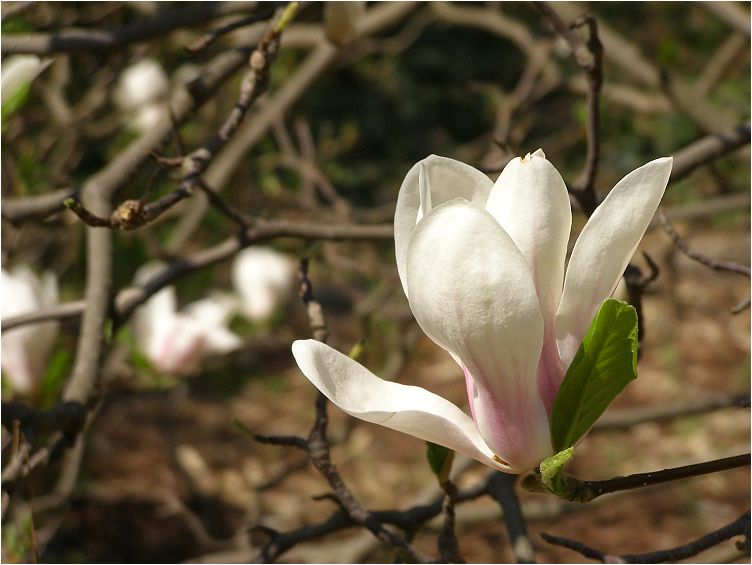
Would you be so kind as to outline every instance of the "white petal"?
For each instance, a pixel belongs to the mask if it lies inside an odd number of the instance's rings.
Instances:
[[[206,348],[208,352],[219,353],[225,353],[239,349],[243,344],[242,338],[227,328],[219,327],[214,327],[211,331],[206,333]]]
[[[562,292],[566,254],[572,219],[570,203],[565,183],[556,169],[541,153],[513,159],[503,170],[489,196],[486,209],[500,224],[521,252],[530,266],[546,324],[553,326],[554,318]]]
[[[457,199],[433,209],[416,228],[408,248],[407,267],[410,306],[420,326],[431,339],[460,358],[472,376],[477,388],[482,388],[488,394],[474,394],[470,401],[485,403],[481,412],[488,420],[476,413],[478,426],[485,441],[503,459],[513,464],[520,453],[550,451],[548,421],[537,387],[536,374],[543,341],[543,323],[538,300],[527,263],[510,238],[488,212],[465,200]],[[494,409],[489,409],[488,399],[493,399]]]
[[[252,246],[239,253],[233,264],[232,277],[234,287],[241,297],[243,313],[250,319],[256,321],[264,321],[272,315],[279,305],[290,299],[293,294],[294,274],[294,263],[290,257],[271,248]]]
[[[492,182],[485,174],[470,166],[452,159],[432,155],[414,165],[405,178],[399,192],[395,214],[395,249],[398,272],[406,295],[408,291],[406,268],[407,250],[412,234],[419,219],[426,215],[430,209],[458,197],[463,198],[483,207],[493,186]],[[427,187],[432,201],[423,206],[421,197],[421,182]]]
[[[654,214],[666,188],[672,166],[672,157],[655,160],[637,169],[626,176],[613,188],[604,201],[594,212],[579,237],[574,247],[567,270],[563,293],[556,319],[556,333],[563,365],[565,369],[569,366],[600,304],[612,294]]]
[[[472,419],[449,401],[422,388],[384,381],[347,356],[322,343],[312,340],[301,340],[293,342],[292,351],[300,370],[325,396],[346,413],[363,420],[381,425],[449,448],[469,456],[491,467],[505,471],[510,469],[493,461],[493,454],[480,437]]]
[[[2,369],[15,390],[21,393],[28,393],[37,386],[45,368],[49,355],[55,344],[59,330],[59,322],[51,321],[14,328],[2,332]],[[2,300],[0,308],[3,318],[31,312],[57,304],[57,283],[55,275],[47,271],[39,278],[27,265],[19,265],[9,273],[3,270],[0,276],[0,296]]]
[[[201,324],[214,327],[226,325],[230,321],[238,306],[237,300],[233,295],[226,293],[213,292],[208,296],[185,306],[183,310],[185,314],[191,317]]]
[[[24,87],[35,79],[51,62],[51,60],[44,61],[34,55],[13,55],[3,60],[1,77],[0,81],[1,85],[0,89],[2,92],[1,100],[3,104],[10,99]]]

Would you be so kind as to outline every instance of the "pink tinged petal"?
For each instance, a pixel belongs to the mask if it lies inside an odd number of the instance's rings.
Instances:
[[[540,360],[538,374],[539,393],[549,413],[563,376],[563,370],[560,365],[555,330],[555,316],[561,297],[567,248],[572,218],[570,202],[565,183],[556,169],[546,158],[540,149],[531,155],[513,160],[506,166],[497,180],[486,204],[486,210],[493,215],[517,246],[529,264],[539,299],[545,327],[543,351]]]
[[[464,199],[457,199],[437,207],[417,226],[409,246],[407,261],[410,305],[417,321],[427,335],[440,346],[457,356],[472,377],[474,387],[468,386],[479,432],[498,456],[515,468],[521,468],[534,461],[534,466],[551,453],[547,415],[537,390],[536,375],[543,339],[543,322],[537,297],[527,263],[511,239],[488,212]]]
[[[395,249],[398,272],[406,295],[408,290],[406,270],[407,250],[412,234],[418,221],[427,214],[430,209],[458,197],[464,198],[483,207],[493,186],[492,182],[485,174],[466,164],[452,159],[431,155],[418,163],[409,171],[400,188],[395,213]],[[430,195],[430,203],[426,200]]]
[[[597,310],[603,301],[612,295],[626,267],[650,222],[665,191],[672,167],[672,157],[655,160],[635,170],[622,179],[612,190],[590,218],[574,246],[567,271],[561,303],[556,318],[556,332],[563,368],[568,368]]]
[[[472,419],[449,401],[422,388],[394,383],[380,379],[364,367],[347,356],[322,343],[312,340],[298,340],[293,343],[292,351],[296,361],[302,372],[325,396],[346,413],[365,421],[378,424],[446,447],[471,457],[484,464],[502,471],[511,472],[510,468],[495,461],[493,453],[480,436]]]

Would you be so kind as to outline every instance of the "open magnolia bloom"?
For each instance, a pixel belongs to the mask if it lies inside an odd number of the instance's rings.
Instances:
[[[400,189],[395,216],[395,241],[398,272],[413,314],[425,333],[452,356],[464,373],[472,418],[444,399],[421,388],[383,381],[355,362],[328,346],[310,340],[294,342],[292,351],[303,373],[333,402],[349,414],[448,447],[503,471],[517,472],[533,468],[553,453],[548,419],[561,382],[602,302],[611,296],[652,217],[667,185],[673,159],[658,159],[633,171],[618,183],[592,215],[575,244],[565,275],[566,254],[571,225],[571,209],[565,182],[541,150],[510,162],[494,184],[482,172],[455,160],[430,155],[409,171]]]
[[[214,294],[185,306],[181,311],[177,311],[177,299],[174,287],[165,287],[159,291],[134,313],[133,328],[138,347],[159,372],[175,375],[186,375],[196,371],[204,355],[212,353],[225,353],[242,346],[242,339],[226,327],[236,307],[235,299],[230,296]],[[150,264],[140,268],[134,280],[138,283],[146,281],[159,268],[159,264]]]
[[[38,385],[44,371],[49,355],[53,348],[59,332],[59,323],[55,321],[42,322],[2,331],[2,370],[16,392],[29,393]],[[0,277],[1,310],[3,319],[51,307],[58,304],[58,289],[56,276],[51,272],[45,272],[42,276],[38,276],[26,265],[20,265],[8,272],[4,268]]]

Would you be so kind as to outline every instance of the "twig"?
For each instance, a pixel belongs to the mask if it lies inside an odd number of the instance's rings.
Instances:
[[[629,303],[635,308],[638,321],[638,359],[642,351],[641,347],[645,337],[645,319],[642,307],[642,297],[647,288],[655,281],[660,272],[659,267],[647,253],[643,252],[643,256],[650,269],[650,273],[646,275],[634,264],[628,264],[624,274],[624,278],[627,288]]]
[[[302,258],[299,263],[297,274],[299,283],[299,294],[306,307],[308,316],[309,324],[314,339],[326,343],[329,335],[323,310],[319,302],[314,298],[312,285],[308,276],[309,258]]]
[[[684,545],[665,550],[640,554],[628,554],[615,556],[592,548],[580,542],[565,538],[550,535],[546,533],[541,534],[542,538],[549,543],[572,549],[587,558],[606,563],[654,563],[673,562],[686,559],[735,536],[742,535],[748,540],[750,536],[750,513],[748,510],[732,522],[714,531]]]
[[[400,554],[418,562],[427,560],[415,550],[403,539],[396,536],[384,528],[380,521],[359,504],[345,484],[331,460],[327,431],[328,422],[326,397],[319,392],[315,401],[316,418],[307,440],[308,451],[312,464],[327,481],[341,506],[354,521],[367,529],[379,540],[392,547]],[[308,277],[308,258],[302,258],[298,270],[300,296],[306,306],[313,338],[325,343],[329,335],[323,310],[314,297],[311,283]]]
[[[527,532],[526,524],[515,489],[517,476],[500,472],[495,472],[490,475],[487,481],[488,493],[501,506],[511,547],[517,563],[536,563],[532,544]]]
[[[27,53],[40,55],[56,53],[85,52],[104,53],[155,37],[160,37],[176,29],[206,22],[207,20],[253,9],[259,10],[259,17],[265,19],[270,18],[276,6],[261,6],[256,2],[210,2],[200,3],[161,10],[153,18],[141,20],[116,30],[72,29],[56,31],[52,33],[4,34],[2,44],[2,54]]]
[[[447,479],[441,483],[441,487],[444,492],[444,497],[442,507],[444,518],[443,526],[438,538],[438,545],[439,553],[443,563],[465,563],[460,553],[458,540],[456,536],[455,527],[455,507],[457,500],[458,491],[456,486],[451,480]]]
[[[200,178],[211,160],[222,148],[237,130],[250,107],[265,91],[268,85],[270,66],[275,57],[279,44],[279,37],[286,24],[293,18],[297,8],[297,2],[291,2],[287,7],[276,24],[272,25],[251,55],[249,60],[250,70],[241,83],[239,97],[230,113],[216,134],[202,147],[194,151],[183,159],[182,165],[184,172],[183,179],[174,191],[146,205],[143,200],[126,200],[107,219],[87,209],[73,197],[64,201],[64,205],[72,210],[90,227],[103,227],[111,229],[131,230],[139,228],[157,218],[182,200],[193,195],[195,188],[200,185]],[[175,119],[171,116],[174,130]]]
[[[331,68],[341,55],[341,50],[330,44],[322,35],[315,43],[315,47],[287,81],[267,100],[263,111],[254,115],[254,119],[245,121],[236,134],[208,168],[204,176],[210,186],[219,192],[226,186],[237,167],[243,163],[251,148],[261,140],[269,128],[290,110],[293,105],[307,92],[312,84]],[[378,33],[390,26],[394,26],[420,5],[416,2],[385,2],[368,9],[359,25],[358,33],[362,36]],[[194,199],[194,207],[183,218],[174,231],[175,234],[168,243],[168,250],[177,254],[184,246],[188,236],[198,225],[205,210],[206,203]]]
[[[75,437],[83,425],[86,415],[86,408],[78,402],[64,402],[56,405],[47,410],[40,411],[20,402],[2,402],[2,425],[11,432],[17,424],[28,442],[33,444],[38,435],[58,431],[69,437]]]
[[[75,319],[79,318],[86,305],[85,301],[80,301],[70,302],[35,311],[6,318],[0,322],[0,330],[4,331],[8,331],[16,327],[31,324],[54,320],[60,320]]]
[[[745,394],[726,394],[716,395],[708,393],[698,395],[698,399],[684,403],[669,403],[656,406],[639,407],[609,411],[600,418],[592,428],[592,432],[613,431],[627,429],[645,422],[663,422],[683,417],[687,417],[725,408],[748,408],[750,404],[749,396]]]
[[[3,198],[2,214],[2,218],[13,223],[18,223],[32,219],[44,219],[53,214],[63,211],[65,208],[63,201],[68,198],[74,197],[76,193],[75,189],[68,188],[64,188],[45,194],[23,198],[9,199]]]
[[[571,191],[584,213],[589,217],[597,206],[597,198],[594,188],[600,154],[599,132],[600,128],[600,95],[603,83],[603,47],[598,36],[597,21],[590,16],[583,15],[568,26],[547,2],[534,2],[533,6],[547,18],[556,30],[566,41],[572,50],[576,61],[585,74],[588,86],[586,106],[587,106],[587,149],[585,166],[581,175],[571,187]],[[580,26],[587,26],[589,34],[587,42],[583,41],[572,29]]]
[[[271,538],[262,548],[260,554],[257,558],[257,562],[271,562],[298,544],[313,539],[319,539],[323,536],[358,525],[344,509],[340,509],[323,522],[289,531],[280,533],[258,525],[256,529],[267,531]],[[406,531],[411,531],[416,529],[422,524],[439,515],[443,510],[444,497],[440,496],[430,503],[416,506],[403,510],[390,510],[372,511],[373,516],[384,524],[388,524]],[[456,504],[468,501],[474,500],[488,493],[486,480],[480,484],[465,491],[460,491],[456,498]]]
[[[185,51],[193,55],[206,49],[220,37],[235,30],[270,18],[273,14],[275,9],[284,3],[282,2],[268,2],[265,7],[266,9],[257,13],[234,21],[228,24],[215,29],[207,33],[189,46],[185,47]]]
[[[750,25],[750,16],[749,11],[744,9],[741,5],[737,5],[731,2],[720,2],[704,1],[700,3],[709,11],[713,13],[725,22],[731,27],[744,34],[749,38],[751,34]]]
[[[688,257],[714,270],[733,272],[745,276],[749,278],[751,274],[749,267],[734,262],[726,261],[719,261],[702,254],[691,249],[678,233],[667,217],[663,209],[659,207],[658,215],[665,231],[673,241],[674,245]]]
[[[749,144],[750,140],[750,124],[746,122],[722,133],[709,134],[690,144],[675,153],[669,184],[673,183],[685,177],[701,165],[727,154],[742,146]]]
[[[570,476],[564,477],[567,484],[567,499],[580,502],[589,502],[602,495],[619,491],[645,487],[686,478],[742,467],[750,465],[750,453],[695,464],[677,467],[653,472],[641,473],[599,481],[581,481]]]

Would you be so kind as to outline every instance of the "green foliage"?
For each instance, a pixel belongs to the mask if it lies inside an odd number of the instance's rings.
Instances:
[[[635,309],[628,304],[609,298],[603,303],[595,317],[562,383],[554,403],[551,416],[551,435],[554,448],[557,452],[573,446],[589,429],[608,406],[630,381],[636,378],[637,330],[637,317]]]
[[[559,495],[563,494],[562,488],[563,486],[563,467],[574,455],[574,447],[570,447],[557,453],[543,461],[539,466],[540,476],[540,481],[546,489]]]
[[[437,477],[440,483],[447,480],[452,466],[454,455],[454,451],[442,446],[430,442],[426,442],[427,450],[427,457],[429,465],[432,471]]]
[[[28,98],[30,90],[30,84],[25,84],[6,101],[2,104],[1,113],[1,117],[4,129],[6,121],[17,111],[21,109],[25,104]]]
[[[41,395],[40,408],[47,408],[53,405],[58,400],[66,378],[72,367],[73,356],[71,351],[66,348],[58,348],[52,355],[42,376],[41,381]]]

